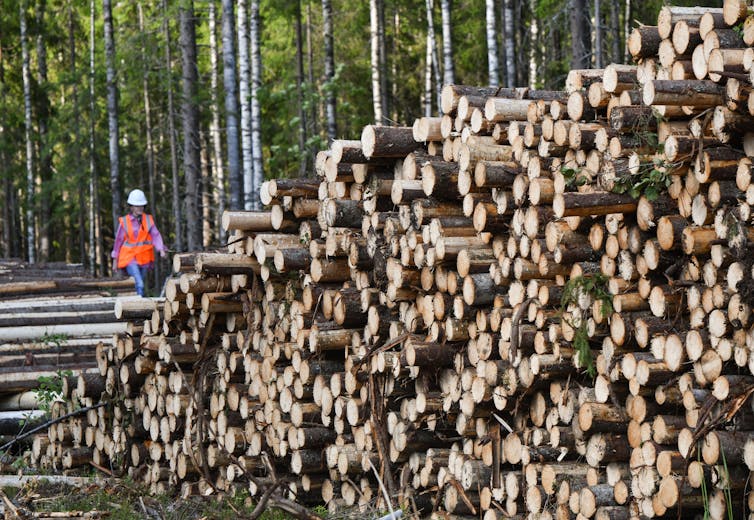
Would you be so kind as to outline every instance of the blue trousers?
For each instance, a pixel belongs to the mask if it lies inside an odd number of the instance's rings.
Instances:
[[[136,292],[140,296],[144,297],[144,280],[146,276],[147,270],[147,266],[141,266],[134,260],[127,265],[125,269],[129,276],[133,277],[135,281]]]

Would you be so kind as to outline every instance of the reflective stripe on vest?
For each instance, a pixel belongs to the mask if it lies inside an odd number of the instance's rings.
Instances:
[[[134,260],[140,265],[145,265],[154,261],[154,251],[149,231],[154,224],[152,216],[143,213],[137,235],[134,235],[134,230],[129,216],[119,218],[120,225],[124,228],[126,239],[121,248],[118,259],[118,268],[124,268]]]

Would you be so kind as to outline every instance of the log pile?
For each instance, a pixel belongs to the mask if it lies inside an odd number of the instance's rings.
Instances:
[[[70,373],[73,377],[96,370],[95,350],[100,342],[110,343],[114,333],[124,333],[128,327],[113,316],[116,298],[107,294],[127,294],[133,291],[133,280],[96,280],[87,276],[80,266],[56,263],[33,265],[8,260],[0,262],[0,358],[0,436],[14,435],[40,421],[44,413],[39,410],[40,400],[36,392],[40,389],[40,378],[45,378],[52,384],[43,390],[52,399],[53,380],[61,375]]]
[[[745,21],[746,5],[726,0],[724,9],[664,7],[655,27],[637,27],[628,43],[636,64],[570,72],[565,91],[445,86],[442,95],[442,116],[418,119],[412,127],[366,126],[359,141],[339,140],[317,156],[317,179],[271,180],[261,186],[265,212],[225,212],[222,225],[231,233],[227,252],[177,255],[163,308],[139,315],[141,330],[97,352],[101,380],[77,382],[75,397],[112,402],[78,425],[84,434],[67,445],[68,463],[56,449],[38,459],[46,464],[70,466],[92,460],[101,467],[123,467],[159,492],[180,485],[183,493],[209,493],[247,487],[256,495],[277,484],[298,504],[326,503],[331,510],[383,503],[376,474],[394,500],[426,514],[432,511],[486,518],[591,518],[688,517],[706,510],[712,518],[748,513],[754,501],[745,484],[754,465],[754,356],[752,352],[752,165],[751,41],[731,27]]]

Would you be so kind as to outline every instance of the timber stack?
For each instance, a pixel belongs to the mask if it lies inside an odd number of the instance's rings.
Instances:
[[[54,399],[54,380],[62,374],[68,374],[72,377],[96,370],[95,352],[100,342],[111,343],[113,333],[125,332],[127,326],[112,315],[117,298],[111,294],[125,295],[133,291],[133,280],[97,280],[87,275],[80,266],[61,263],[31,265],[16,261],[0,261],[0,438],[16,435],[43,420],[44,412],[38,408],[48,405],[44,401]],[[46,395],[40,400],[38,393],[45,378],[49,385],[41,390]]]
[[[123,467],[159,492],[180,485],[185,494],[249,488],[254,495],[280,483],[279,502],[326,503],[331,510],[383,501],[376,474],[394,500],[421,512],[490,518],[637,518],[742,515],[754,512],[754,496],[745,485],[754,467],[754,330],[750,311],[754,281],[751,220],[754,129],[752,22],[745,2],[726,0],[723,9],[663,7],[656,26],[637,27],[627,43],[636,63],[570,72],[564,92],[447,85],[442,92],[442,116],[417,119],[412,127],[366,126],[359,141],[338,140],[316,158],[317,179],[270,180],[260,190],[267,212],[226,212],[222,224],[232,233],[226,252],[177,255],[163,308],[138,315],[141,331],[99,351],[100,384],[77,381],[76,395],[111,403],[80,422],[84,438],[56,444],[91,454],[99,466]],[[44,455],[43,464],[58,464],[59,458]]]

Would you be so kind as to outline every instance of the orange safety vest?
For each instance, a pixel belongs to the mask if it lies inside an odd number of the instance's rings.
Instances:
[[[154,250],[149,231],[154,224],[152,216],[147,214],[143,214],[141,224],[137,234],[135,236],[130,217],[120,217],[119,222],[126,232],[126,238],[120,250],[118,258],[118,268],[123,269],[135,258],[138,265],[144,265],[154,261]]]

